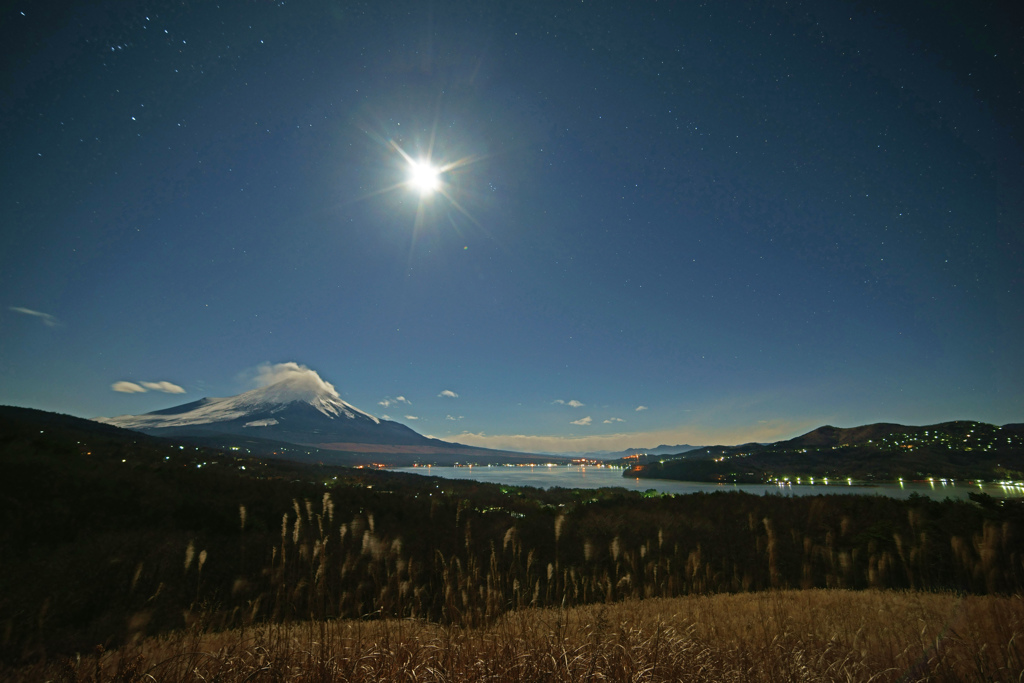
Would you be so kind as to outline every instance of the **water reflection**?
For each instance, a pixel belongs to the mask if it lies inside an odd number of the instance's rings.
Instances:
[[[981,484],[941,479],[924,482],[899,482],[888,484],[860,485],[846,479],[835,481],[810,479],[811,483],[749,484],[720,484],[632,478],[623,478],[621,469],[588,466],[540,466],[514,467],[497,466],[390,468],[396,471],[517,486],[580,488],[620,487],[641,492],[653,490],[663,493],[681,494],[720,491],[743,491],[757,495],[769,494],[798,496],[828,494],[881,495],[905,500],[914,493],[939,500],[947,498],[967,501],[969,492],[982,492],[998,498],[1024,497],[1024,485],[1007,483],[991,483]]]

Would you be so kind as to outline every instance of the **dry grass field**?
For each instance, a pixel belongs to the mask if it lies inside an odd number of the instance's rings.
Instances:
[[[6,681],[216,681],[227,683],[247,681],[315,682],[338,681],[487,681],[492,682],[579,681],[1024,681],[1024,600],[1019,596],[970,596],[917,592],[806,590],[637,600],[564,609],[524,609],[506,613],[484,627],[443,626],[414,620],[347,620],[268,625],[217,633],[197,627],[168,636],[140,641],[134,647],[4,673]]]

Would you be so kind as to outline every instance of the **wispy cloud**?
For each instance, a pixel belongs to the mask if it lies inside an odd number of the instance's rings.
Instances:
[[[589,415],[585,417],[571,422],[570,424],[583,426],[592,424],[592,419]]]
[[[446,416],[446,420],[456,421],[459,420],[463,419],[464,416],[460,415],[456,417],[449,414],[449,415]]]
[[[610,424],[618,422],[620,423],[625,421],[624,419],[616,417],[612,417],[607,419],[603,420],[603,424]]]
[[[575,399],[567,400],[557,399],[551,403],[561,405],[566,405],[572,407],[583,407],[585,404]]]
[[[42,323],[48,327],[56,327],[60,324],[57,318],[50,314],[22,307],[9,307],[9,310],[18,313],[38,318]]]
[[[438,396],[441,397],[454,398],[458,398],[459,395],[455,392],[451,390],[446,389],[439,393]]]
[[[419,420],[419,418],[418,416],[408,415],[404,415],[405,419],[410,420]]]
[[[639,405],[635,408],[635,412],[638,412],[648,410],[648,407],[644,405]]]
[[[142,381],[138,383],[127,381],[119,381],[111,384],[111,389],[117,392],[126,393],[145,393],[152,390],[166,393],[177,394],[182,394],[186,393],[185,389],[180,386],[167,381],[151,382]]]

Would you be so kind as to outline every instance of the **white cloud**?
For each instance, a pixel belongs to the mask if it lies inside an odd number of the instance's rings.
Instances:
[[[603,420],[604,425],[605,424],[610,424],[618,422],[624,422],[625,420],[621,418],[615,417],[614,417],[607,419]]]
[[[582,407],[586,404],[574,399],[567,402],[567,405],[571,407]]]
[[[335,396],[339,395],[333,385],[323,380],[317,372],[305,366],[295,362],[285,362],[276,364],[264,363],[256,368],[256,376],[253,380],[258,387],[267,387],[287,380],[291,390],[313,393],[328,393]]]
[[[138,383],[126,381],[118,381],[111,385],[112,390],[123,393],[145,393],[151,390],[175,394],[183,394],[187,392],[180,386],[167,381],[151,382],[142,381]]]
[[[457,398],[459,395],[455,392],[451,390],[446,389],[441,392],[438,396],[440,397]]]
[[[187,392],[180,386],[167,381],[161,381],[157,382],[141,382],[141,385],[147,389],[155,391],[160,391],[165,393],[178,394],[183,394]]]
[[[389,415],[383,414],[380,417],[380,419],[386,420],[390,420],[392,419]]]
[[[644,405],[640,405],[635,408],[636,413],[637,412],[648,410],[648,407]]]
[[[59,321],[53,316],[43,312],[21,307],[9,307],[9,310],[26,315],[38,318],[45,325],[49,327],[55,327],[59,325]]]
[[[564,405],[565,403],[565,401],[561,399],[557,399],[552,402],[553,404],[557,404]]]
[[[378,406],[379,405],[386,408],[390,406],[395,404],[404,403],[407,405],[411,405],[411,402],[403,396],[399,396],[394,398],[388,397],[378,402]]]
[[[592,424],[592,417],[588,416],[572,422],[570,424],[583,426]]]
[[[449,414],[449,415],[446,416],[446,420],[450,420],[455,421],[463,419],[464,416],[459,415],[461,416],[456,417]]]
[[[419,418],[418,416],[408,415],[404,415],[405,419],[410,420],[418,420]]]
[[[118,381],[111,385],[112,390],[123,393],[143,393],[147,392],[147,389],[135,383],[126,381]]]

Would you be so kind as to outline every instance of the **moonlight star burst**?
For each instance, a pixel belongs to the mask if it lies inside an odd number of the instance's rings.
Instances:
[[[431,150],[425,158],[415,159],[394,140],[389,140],[390,146],[401,155],[408,167],[408,177],[404,185],[417,191],[420,195],[414,228],[418,230],[425,220],[426,208],[425,201],[437,192],[443,195],[450,205],[475,224],[479,225],[476,221],[455,197],[455,186],[442,180],[442,176],[476,162],[479,158],[471,156],[462,158],[455,161],[439,164],[434,162],[431,157],[433,142],[430,143]]]
[[[419,192],[424,197],[431,195],[441,188],[440,171],[428,161],[415,161],[410,164],[410,175],[408,183],[411,187]]]

